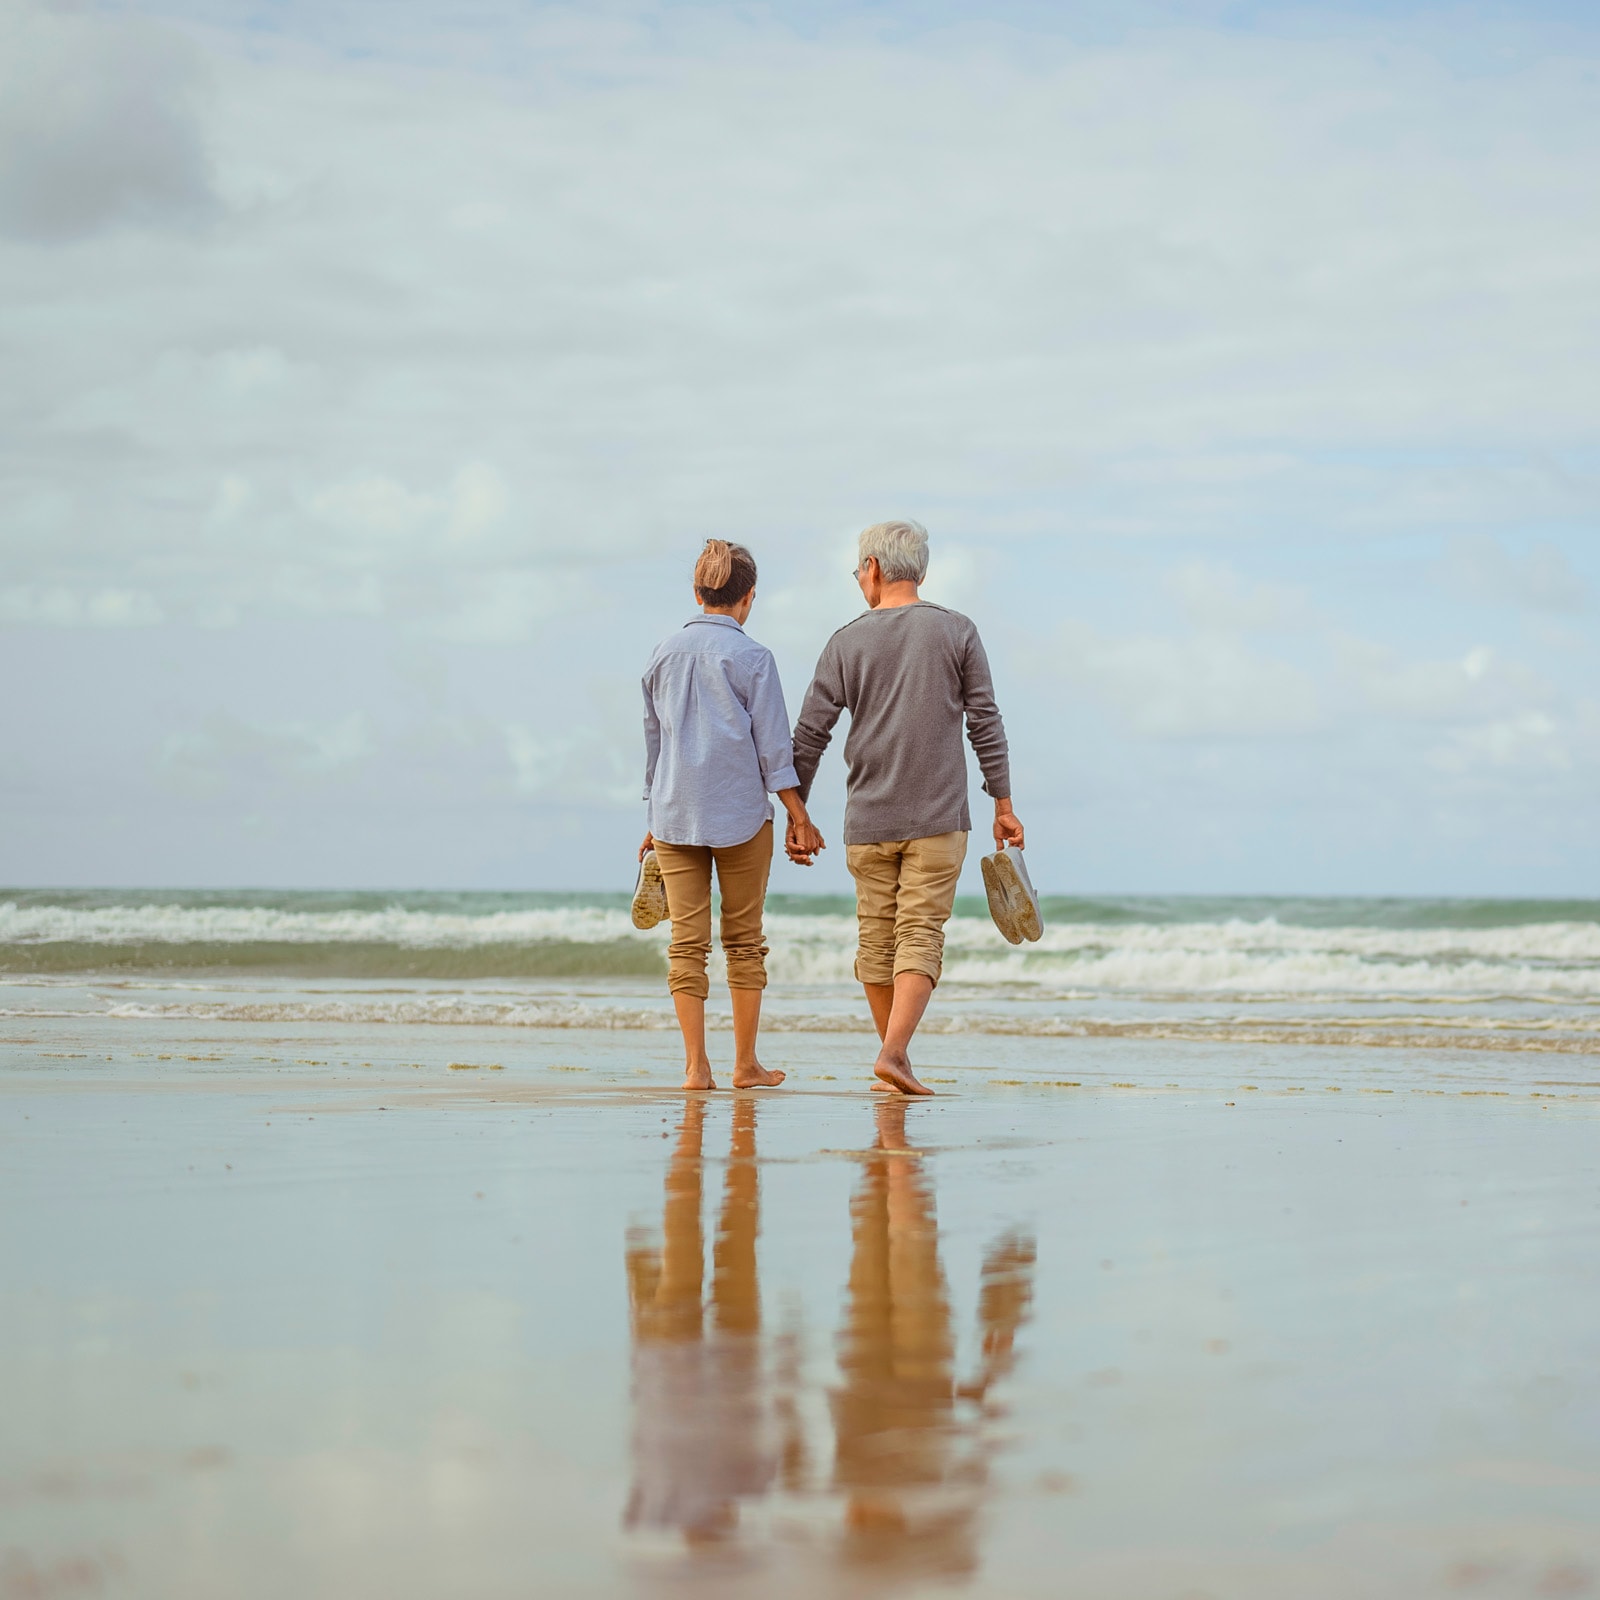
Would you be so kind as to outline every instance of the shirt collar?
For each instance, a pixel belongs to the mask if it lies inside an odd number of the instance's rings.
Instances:
[[[724,614],[710,614],[702,613],[691,617],[685,626],[697,624],[715,624],[731,626],[742,632],[742,626],[734,617]]]

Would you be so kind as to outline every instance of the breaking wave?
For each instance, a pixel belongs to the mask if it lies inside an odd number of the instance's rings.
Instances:
[[[982,915],[957,915],[948,926],[945,977],[963,991],[1070,998],[1228,996],[1260,998],[1465,1000],[1496,997],[1561,1005],[1600,1004],[1600,906],[1562,904],[1559,916],[1535,919],[1536,903],[1509,903],[1502,921],[1489,921],[1490,902],[1463,903],[1457,926],[1442,920],[1449,902],[1416,902],[1409,917],[1394,909],[1406,902],[1194,902],[1189,921],[1175,916],[1184,903],[1170,900],[1048,903],[1046,936],[1036,945],[1011,948]],[[635,931],[622,896],[416,896],[390,904],[375,896],[91,896],[15,892],[0,904],[0,973],[39,974],[227,973],[351,979],[652,979],[664,973],[668,930]],[[836,898],[810,909],[796,896],[767,917],[774,984],[825,989],[852,985],[856,924]]]

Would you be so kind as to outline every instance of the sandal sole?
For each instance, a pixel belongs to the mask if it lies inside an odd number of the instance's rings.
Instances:
[[[633,925],[642,930],[652,929],[668,917],[667,898],[658,860],[653,850],[647,852],[642,863],[632,903],[631,912]]]
[[[1042,920],[1037,906],[1009,853],[1004,851],[982,858],[980,864],[991,916],[998,930],[1012,944],[1039,940],[1043,931]]]

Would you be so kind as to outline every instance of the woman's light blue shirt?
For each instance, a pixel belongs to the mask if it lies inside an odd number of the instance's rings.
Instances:
[[[772,652],[749,637],[730,615],[697,615],[655,649],[643,679],[647,764],[645,790],[651,835],[665,843],[723,847],[746,843],[774,814],[769,794],[798,786],[786,707]]]

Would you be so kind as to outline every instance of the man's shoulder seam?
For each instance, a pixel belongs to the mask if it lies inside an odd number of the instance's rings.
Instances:
[[[849,629],[872,615],[871,610],[855,616],[838,628],[830,635],[828,643],[832,643]]]
[[[958,622],[973,626],[972,619],[965,614],[934,602],[922,601],[921,605],[951,618]]]

